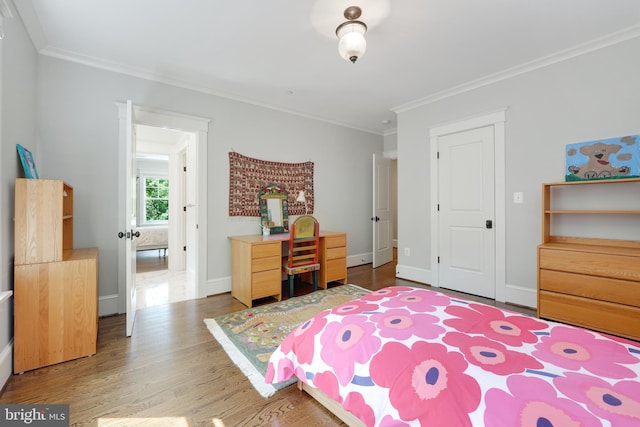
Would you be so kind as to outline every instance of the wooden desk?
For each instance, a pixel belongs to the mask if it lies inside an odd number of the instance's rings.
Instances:
[[[289,232],[265,237],[258,235],[230,236],[232,255],[232,296],[251,308],[254,299],[272,296],[281,301],[282,295],[282,269],[283,246],[289,239]],[[318,287],[326,290],[328,282],[337,281],[346,283],[347,277],[347,238],[346,233],[325,231],[320,231],[320,266]]]

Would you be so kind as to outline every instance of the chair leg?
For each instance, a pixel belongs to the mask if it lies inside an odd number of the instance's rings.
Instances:
[[[293,297],[294,293],[294,281],[295,275],[288,275],[289,292],[289,296],[290,298]]]
[[[314,270],[312,273],[313,289],[314,292],[317,291],[318,285],[318,270]]]

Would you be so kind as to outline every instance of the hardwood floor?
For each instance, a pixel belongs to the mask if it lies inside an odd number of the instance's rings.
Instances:
[[[201,426],[250,426],[267,425],[290,426],[335,426],[343,424],[306,394],[290,386],[266,400],[258,394],[208,331],[203,320],[247,308],[228,294],[147,308],[138,311],[133,337],[125,338],[125,316],[106,317],[99,320],[98,351],[96,355],[12,376],[0,398],[0,403],[70,404],[70,426],[161,425],[186,427]],[[395,284],[421,285],[394,278],[396,261],[374,270],[368,265],[349,268],[347,281],[372,290]],[[296,294],[310,292],[310,286],[301,288]],[[534,311],[508,307],[529,314]]]

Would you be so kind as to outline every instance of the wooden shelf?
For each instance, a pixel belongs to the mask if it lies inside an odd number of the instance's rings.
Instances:
[[[553,215],[640,215],[640,210],[632,209],[622,210],[608,209],[552,209],[552,188],[558,186],[593,185],[631,183],[640,183],[638,178],[548,183],[542,185],[542,244],[538,246],[538,316],[633,339],[640,340],[640,241],[552,235],[550,226]],[[640,186],[631,186],[639,191],[629,196],[636,199],[640,193]],[[555,192],[554,198],[563,195]]]

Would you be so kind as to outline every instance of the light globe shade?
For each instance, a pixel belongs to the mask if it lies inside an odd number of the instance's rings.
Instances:
[[[366,30],[366,26],[362,23],[358,21],[353,22],[347,22],[337,29],[337,35],[340,39],[338,47],[341,57],[354,63],[360,57],[366,52],[366,40],[364,37]]]

